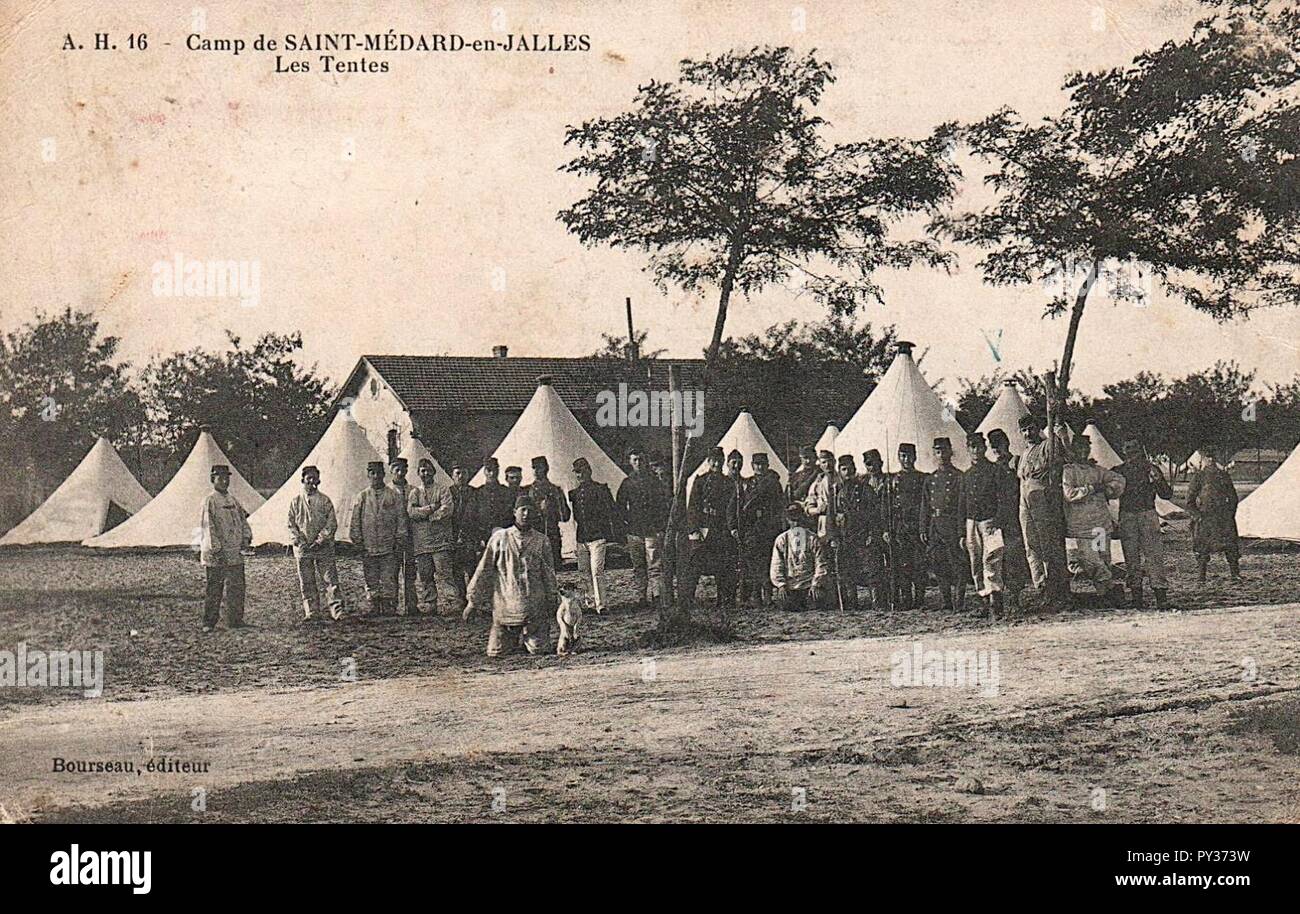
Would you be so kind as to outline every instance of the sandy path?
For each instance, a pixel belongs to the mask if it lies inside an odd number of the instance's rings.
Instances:
[[[1300,689],[1300,603],[1275,606],[1041,623],[922,640],[925,650],[998,651],[1000,677],[996,696],[977,688],[898,688],[890,682],[896,652],[911,653],[916,639],[909,637],[720,648],[655,658],[637,657],[568,669],[462,672],[360,683],[324,690],[255,690],[132,702],[85,701],[38,708],[0,722],[0,800],[12,814],[71,805],[94,805],[166,791],[224,787],[322,769],[363,768],[419,759],[473,759],[483,753],[615,748],[677,753],[796,752],[957,731],[996,719],[1112,717]],[[208,773],[52,773],[52,759],[147,762],[150,756],[211,763]]]

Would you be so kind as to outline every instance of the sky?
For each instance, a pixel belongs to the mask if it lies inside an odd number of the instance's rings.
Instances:
[[[813,50],[836,66],[837,79],[819,109],[835,142],[870,136],[922,137],[944,120],[973,121],[1006,104],[1033,119],[1060,108],[1062,81],[1070,71],[1122,65],[1142,50],[1189,33],[1196,9],[1188,0],[818,3],[759,2],[263,4],[195,1],[191,3],[42,2],[6,4],[0,12],[0,106],[10,136],[0,153],[0,227],[10,267],[0,277],[0,331],[69,305],[93,311],[135,364],[192,346],[221,347],[227,330],[250,341],[262,332],[303,332],[306,360],[338,381],[366,353],[486,355],[499,343],[516,355],[583,356],[601,347],[601,333],[625,333],[624,297],[633,298],[636,326],[672,356],[698,356],[709,338],[717,298],[655,289],[638,254],[583,247],[554,217],[586,190],[581,179],[562,174],[564,126],[627,109],[641,82],[675,77],[679,59],[767,43]],[[1043,369],[1059,356],[1066,324],[1042,319],[1043,288],[994,288],[981,282],[974,251],[962,250],[953,275],[925,268],[880,274],[887,301],[864,315],[917,343],[927,377],[952,391],[957,379],[1031,365]],[[1299,368],[1300,313],[1271,312],[1225,326],[1159,297],[1143,309],[1093,296],[1078,343],[1074,382],[1088,393],[1145,369],[1176,376],[1233,358],[1268,382],[1289,380]],[[389,61],[388,73],[326,74],[314,52],[281,55],[311,63],[310,73],[276,73],[276,54],[186,49],[188,34],[211,38],[389,32],[491,38],[514,32],[588,35],[590,51],[547,53],[338,53],[339,58]],[[159,294],[159,264],[225,262],[257,270],[258,296]],[[734,304],[726,332],[739,336],[791,318],[818,320],[823,310],[809,298],[779,287]],[[95,32],[107,32],[118,50],[94,51]],[[130,49],[127,36],[142,33],[148,47]],[[68,35],[83,50],[62,50]]]

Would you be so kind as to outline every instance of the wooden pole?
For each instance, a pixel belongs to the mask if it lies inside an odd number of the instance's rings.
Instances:
[[[634,331],[631,297],[629,295],[625,300],[628,334],[628,340],[627,357],[629,362],[634,362],[639,358]]]

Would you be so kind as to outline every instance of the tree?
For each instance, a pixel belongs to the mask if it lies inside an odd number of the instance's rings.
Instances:
[[[100,434],[119,444],[141,428],[144,418],[141,401],[127,373],[130,364],[118,359],[119,337],[102,335],[98,320],[90,313],[67,308],[52,316],[41,314],[0,341],[0,456],[9,466],[34,469],[46,491],[73,469]]]
[[[323,433],[333,387],[312,368],[302,369],[293,357],[302,347],[301,334],[263,334],[252,347],[245,347],[239,337],[227,332],[229,348],[220,354],[196,348],[150,363],[144,374],[145,397],[155,425],[156,441],[176,459],[192,441],[191,433],[201,425],[208,425],[220,446],[255,486],[260,482],[278,485]]]
[[[998,197],[991,206],[935,223],[949,237],[987,250],[980,264],[987,281],[998,285],[1044,280],[1058,288],[1046,307],[1047,316],[1070,315],[1057,378],[1059,396],[1068,390],[1079,327],[1091,292],[1101,279],[1109,280],[1111,297],[1143,304],[1154,288],[1222,321],[1243,316],[1260,307],[1300,303],[1300,194],[1300,108],[1294,100],[1300,17],[1295,5],[1236,2],[1198,23],[1191,37],[1138,56],[1130,66],[1070,77],[1064,84],[1071,100],[1061,114],[1030,125],[1006,108],[960,132],[974,153],[994,167],[985,180]]]
[[[603,346],[593,353],[591,358],[623,360],[628,359],[628,340],[624,337],[601,332]],[[634,337],[637,359],[656,359],[665,354],[666,350],[661,348],[653,350],[647,348],[648,331],[640,330],[634,332]]]
[[[707,390],[723,340],[733,293],[747,295],[798,276],[813,295],[846,314],[864,302],[881,300],[881,290],[871,277],[880,266],[906,267],[919,262],[945,267],[950,260],[933,238],[895,239],[894,225],[909,213],[934,212],[952,197],[957,170],[945,156],[949,139],[941,133],[924,140],[878,139],[831,145],[822,138],[824,121],[812,112],[834,78],[832,66],[810,53],[800,57],[788,48],[765,47],[681,62],[677,82],[652,81],[639,89],[630,111],[568,127],[565,141],[578,151],[560,170],[591,179],[595,186],[557,217],[583,243],[646,252],[651,275],[662,290],[674,285],[690,293],[716,287],[719,296],[712,334],[706,350],[703,387]],[[677,478],[668,547],[680,513],[684,477]]]
[[[959,379],[956,419],[968,431],[978,428],[996,400],[1004,383],[1008,381],[1015,383],[1029,412],[1045,421],[1047,396],[1040,373],[1031,366],[1013,371],[1000,370],[973,380],[966,378]],[[1062,413],[1067,423],[1080,424],[1090,415],[1092,400],[1077,389],[1071,388],[1063,406]]]
[[[1230,454],[1247,445],[1258,446],[1257,398],[1251,393],[1256,373],[1243,371],[1236,363],[1219,361],[1211,368],[1170,382],[1166,399],[1170,413],[1182,421],[1172,422],[1167,432],[1170,455],[1178,464],[1184,461],[1198,448],[1206,444],[1216,450],[1225,450]]]

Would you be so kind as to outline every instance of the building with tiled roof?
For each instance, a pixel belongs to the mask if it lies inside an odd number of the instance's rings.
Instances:
[[[679,366],[683,388],[693,390],[701,383],[703,359],[650,359],[510,357],[505,346],[497,346],[490,357],[455,356],[366,355],[361,357],[339,391],[337,406],[348,407],[381,453],[393,453],[410,433],[418,436],[445,469],[460,461],[472,470],[501,443],[535,392],[540,377],[549,377],[556,392],[600,446],[621,465],[632,443],[668,457],[671,433],[666,426],[634,427],[610,426],[597,421],[600,394],[621,389],[666,392],[670,365]],[[764,409],[760,391],[731,392],[736,385],[718,384],[704,411],[704,440],[711,445],[721,436],[742,406],[748,406],[784,462],[794,457],[808,428],[823,428],[827,416],[848,416],[866,395],[861,384],[842,384],[829,377],[804,416],[781,416]]]

